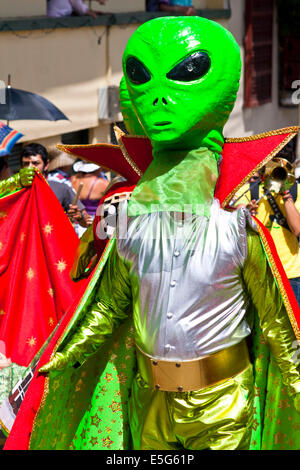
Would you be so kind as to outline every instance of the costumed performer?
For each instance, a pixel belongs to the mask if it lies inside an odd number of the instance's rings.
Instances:
[[[253,376],[246,341],[251,332],[252,321],[247,315],[247,308],[252,300],[257,310],[262,331],[276,359],[295,406],[299,410],[300,376],[293,359],[295,337],[259,238],[247,212],[242,209],[234,213],[224,212],[213,197],[218,171],[218,161],[223,145],[222,130],[235,101],[240,75],[240,58],[238,46],[230,33],[216,23],[200,18],[160,18],[143,24],[130,39],[123,55],[123,70],[134,109],[153,147],[153,161],[133,191],[130,201],[120,204],[119,222],[112,252],[97,288],[96,299],[64,346],[40,372],[45,372],[80,366],[101,347],[116,328],[133,312],[138,369],[132,388],[129,416],[134,449],[249,449],[253,409]]]

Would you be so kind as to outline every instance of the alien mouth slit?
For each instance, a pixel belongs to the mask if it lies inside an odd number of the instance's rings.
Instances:
[[[165,121],[161,122],[158,122],[153,125],[157,126],[163,126],[171,124],[171,122],[169,121]]]

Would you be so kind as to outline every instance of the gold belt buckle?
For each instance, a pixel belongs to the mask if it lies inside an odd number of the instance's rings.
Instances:
[[[224,349],[208,356],[190,361],[177,362],[157,359],[147,355],[137,348],[137,356],[139,367],[141,374],[149,385],[157,390],[179,392],[200,390],[224,381],[236,375],[248,367],[250,363],[248,349],[245,339],[238,344]]]

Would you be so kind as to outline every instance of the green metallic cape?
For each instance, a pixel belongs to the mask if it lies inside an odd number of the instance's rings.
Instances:
[[[283,384],[280,372],[265,342],[258,325],[256,323],[255,330],[253,335],[252,356],[254,360],[255,383],[254,398],[254,412],[250,450],[300,450],[300,415],[296,411],[294,407],[293,401],[289,396],[286,388]]]
[[[33,426],[29,449],[33,450],[44,449],[58,450],[62,449],[89,450],[122,450],[131,448],[130,433],[128,421],[128,402],[132,380],[135,374],[136,366],[132,321],[130,317],[119,329],[100,351],[87,360],[80,368],[69,368],[61,372],[50,372],[49,377],[46,381],[43,397]],[[269,350],[264,341],[255,315],[256,320],[253,334],[251,351],[255,374],[255,410],[251,446],[251,450],[292,449],[300,449],[300,416],[294,409],[293,403],[282,383],[280,372],[270,355]],[[53,352],[62,348],[67,337],[77,325],[93,301],[95,286],[101,278],[101,274],[115,241],[111,240],[108,245],[102,258],[97,267],[87,290],[72,319]],[[283,299],[287,297],[283,287],[274,276]],[[271,268],[272,264],[267,250],[265,249]]]
[[[46,380],[43,397],[36,417],[33,426],[29,449],[99,449],[123,449],[130,448],[130,435],[127,414],[128,398],[132,380],[135,374],[135,352],[133,340],[133,327],[129,318],[106,343],[104,348],[88,360],[79,369],[71,368],[66,369],[62,372],[51,372]],[[101,273],[115,241],[111,240],[108,245],[95,271],[81,302],[56,347],[63,346],[64,340],[68,334],[78,323],[94,300],[95,286],[101,277]]]
[[[289,395],[286,387],[282,382],[281,374],[277,365],[264,339],[258,323],[258,316],[254,314],[254,330],[252,336],[252,346],[251,350],[254,367],[255,384],[254,397],[254,412],[250,450],[300,450],[300,414],[296,411],[293,401]],[[299,345],[299,329],[293,313],[293,308],[297,308],[293,302],[297,302],[295,298],[290,300],[288,292],[291,287],[286,277],[281,264],[276,262],[277,253],[274,253],[272,248],[265,237],[268,233],[267,229],[262,230],[262,224],[255,218],[261,238],[262,244],[276,283],[283,300],[295,334],[295,351],[297,346],[297,339]],[[299,363],[299,352],[295,353],[295,360]]]

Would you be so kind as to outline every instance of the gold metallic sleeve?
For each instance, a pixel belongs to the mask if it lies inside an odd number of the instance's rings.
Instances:
[[[86,311],[80,324],[78,325],[77,330],[69,339],[66,339],[67,343],[63,350],[56,353],[52,361],[41,368],[39,372],[47,372],[50,370],[61,370],[68,366],[73,366],[78,363],[83,364],[89,356],[95,353],[112,334],[115,330],[129,315],[131,303],[131,291],[127,267],[117,254],[116,246],[115,246],[105,267],[99,282],[97,291],[92,304],[86,307]]]
[[[272,273],[258,235],[249,229],[248,234],[248,255],[243,270],[243,276],[247,287],[258,314],[260,326],[264,337],[270,348],[270,349],[276,360],[282,375],[283,381],[288,388],[289,394],[292,396],[300,392],[300,375],[295,362],[295,344],[296,339],[279,290]]]

